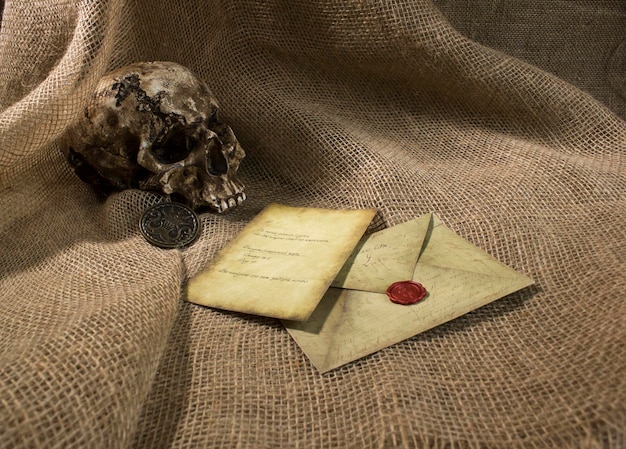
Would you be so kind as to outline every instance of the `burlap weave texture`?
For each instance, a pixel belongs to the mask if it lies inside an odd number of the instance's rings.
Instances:
[[[5,2],[0,33],[0,440],[2,447],[176,448],[611,447],[626,447],[626,128],[620,94],[620,55],[626,11],[611,2],[554,2],[549,17],[568,11],[557,41],[575,25],[602,13],[612,25],[590,29],[587,45],[606,57],[607,80],[573,65],[547,64],[552,47],[537,51],[535,60],[549,70],[590,91],[597,99],[556,76],[463,36],[430,1],[360,0],[330,1],[36,0]],[[181,285],[201,268],[265,205],[272,201],[301,206],[379,209],[370,231],[394,225],[431,210],[450,228],[508,265],[534,278],[537,284],[440,327],[325,375],[319,375],[276,320],[210,310],[181,301]],[[54,141],[81,111],[98,78],[108,70],[134,61],[159,59],[184,63],[209,83],[248,155],[239,169],[250,197],[243,207],[224,215],[202,214],[203,235],[190,249],[165,251],[147,245],[136,224],[143,210],[160,199],[154,194],[128,190],[101,200],[72,174]],[[533,61],[532,49],[502,39],[503,33],[480,34],[460,18],[460,28],[485,43]],[[477,1],[488,18],[528,17],[521,8],[544,2]],[[437,1],[453,17],[467,2]]]

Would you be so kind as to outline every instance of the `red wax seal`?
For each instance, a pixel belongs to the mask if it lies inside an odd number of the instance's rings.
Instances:
[[[389,286],[386,292],[387,295],[392,302],[403,305],[408,305],[417,303],[426,297],[427,293],[426,289],[421,284],[408,280],[406,281],[402,281],[396,282]]]

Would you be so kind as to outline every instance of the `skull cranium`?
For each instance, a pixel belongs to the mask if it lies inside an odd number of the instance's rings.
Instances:
[[[218,115],[218,105],[208,86],[183,66],[170,62],[135,63],[110,73],[101,80],[83,115],[67,133],[63,141],[64,150],[79,177],[89,183],[120,190],[130,188],[158,191],[181,198],[194,209],[207,206],[221,213],[242,203],[246,198],[243,184],[238,180],[236,173],[245,154],[230,127],[220,122]]]

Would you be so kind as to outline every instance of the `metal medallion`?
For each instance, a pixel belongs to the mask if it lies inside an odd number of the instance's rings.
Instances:
[[[193,243],[198,237],[200,233],[200,223],[199,218],[195,212],[184,204],[171,202],[160,203],[147,209],[143,214],[140,221],[140,230],[147,241],[151,244],[159,247],[168,249],[175,248],[183,248]]]

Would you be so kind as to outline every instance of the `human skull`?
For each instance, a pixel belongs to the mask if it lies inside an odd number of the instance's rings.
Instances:
[[[182,66],[171,62],[150,62],[133,64],[110,73],[100,81],[94,94],[79,120],[67,132],[62,142],[65,152],[77,175],[84,181],[103,188],[156,190],[180,198],[194,209],[207,206],[221,213],[242,203],[246,198],[243,185],[235,175],[245,154],[230,127],[219,121],[217,102],[207,85]]]

